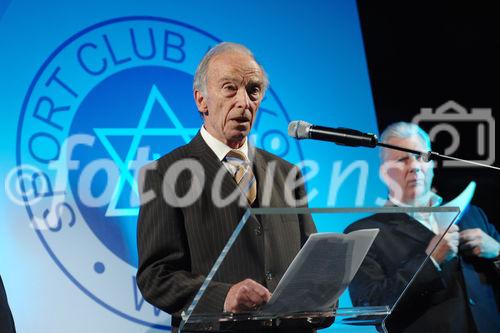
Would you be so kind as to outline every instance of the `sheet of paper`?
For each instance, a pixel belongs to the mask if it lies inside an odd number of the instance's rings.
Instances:
[[[268,314],[283,314],[307,311],[316,311],[327,310],[333,306],[348,286],[364,259],[379,230],[375,229],[366,229],[352,232],[348,234],[330,233],[320,233],[311,235],[290,265],[277,287],[268,303],[261,308],[260,312]]]
[[[454,199],[443,205],[445,207],[460,207],[460,213],[454,221],[455,225],[456,224],[467,207],[470,203],[473,197],[475,192],[476,184],[474,181],[471,181],[461,194]],[[449,226],[456,214],[455,212],[451,213],[445,213],[443,212],[434,214],[437,223],[440,230],[446,230]]]

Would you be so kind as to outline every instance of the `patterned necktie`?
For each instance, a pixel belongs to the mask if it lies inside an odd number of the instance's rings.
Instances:
[[[255,201],[257,192],[256,179],[254,175],[250,164],[243,153],[237,150],[231,150],[226,156],[226,161],[230,164],[236,168],[236,172],[233,176],[240,189],[246,196],[250,205]]]

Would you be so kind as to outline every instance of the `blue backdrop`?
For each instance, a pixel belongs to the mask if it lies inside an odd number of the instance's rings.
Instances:
[[[168,329],[169,317],[143,301],[135,285],[137,261],[135,237],[137,213],[136,169],[191,139],[201,125],[191,93],[192,78],[197,64],[207,49],[220,41],[233,41],[245,44],[253,51],[268,73],[271,85],[259,112],[252,136],[255,144],[296,163],[305,163],[312,207],[375,206],[385,192],[378,179],[377,152],[363,148],[352,149],[321,142],[294,141],[286,135],[288,121],[298,119],[331,127],[344,126],[377,133],[376,122],[355,1],[255,1],[251,3],[228,1],[53,1],[3,0],[0,4],[0,109],[2,113],[1,171],[5,186],[0,202],[0,272],[4,281],[19,332],[145,332]],[[317,218],[319,230],[342,230],[353,218]],[[81,178],[90,180],[90,187],[82,186]]]

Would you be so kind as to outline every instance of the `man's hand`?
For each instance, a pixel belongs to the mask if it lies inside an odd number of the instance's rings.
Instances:
[[[459,236],[460,246],[460,250],[464,250],[464,254],[469,255],[475,256],[483,258],[494,258],[498,256],[500,249],[500,245],[497,241],[487,234],[482,230],[478,228],[472,229],[467,229],[460,232]]]
[[[439,244],[432,254],[432,258],[439,264],[441,264],[452,259],[457,255],[459,242],[459,235],[458,231],[459,229],[456,225],[452,225],[448,230]],[[426,250],[426,254],[429,255],[429,254],[439,241],[443,234],[441,233],[432,238]]]
[[[234,313],[248,310],[252,310],[261,305],[269,301],[271,294],[268,289],[255,281],[250,279],[246,279],[232,286],[229,290],[224,303],[224,311],[229,312],[234,312]]]

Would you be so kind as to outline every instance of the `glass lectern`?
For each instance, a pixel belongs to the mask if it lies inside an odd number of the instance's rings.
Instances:
[[[240,332],[263,331],[267,328],[310,328],[327,332],[386,332],[385,321],[395,308],[405,306],[411,302],[411,296],[425,280],[426,271],[433,270],[437,264],[430,256],[439,243],[429,249],[429,241],[437,234],[444,233],[455,221],[460,211],[457,207],[411,208],[388,207],[372,208],[248,208],[240,221],[236,221],[234,230],[188,308],[183,311],[180,332]],[[238,271],[234,260],[225,260],[234,256],[243,243],[252,245],[255,251],[245,259],[240,260],[237,265],[252,265],[262,270],[251,277],[268,288],[273,293],[269,303],[237,313],[225,312],[222,306],[214,307],[214,290],[224,285],[232,285],[243,278],[231,274]],[[302,248],[277,249],[273,247],[275,237],[300,227],[300,222],[306,218],[313,218],[319,232],[308,238]],[[431,221],[427,225],[418,221]]]

